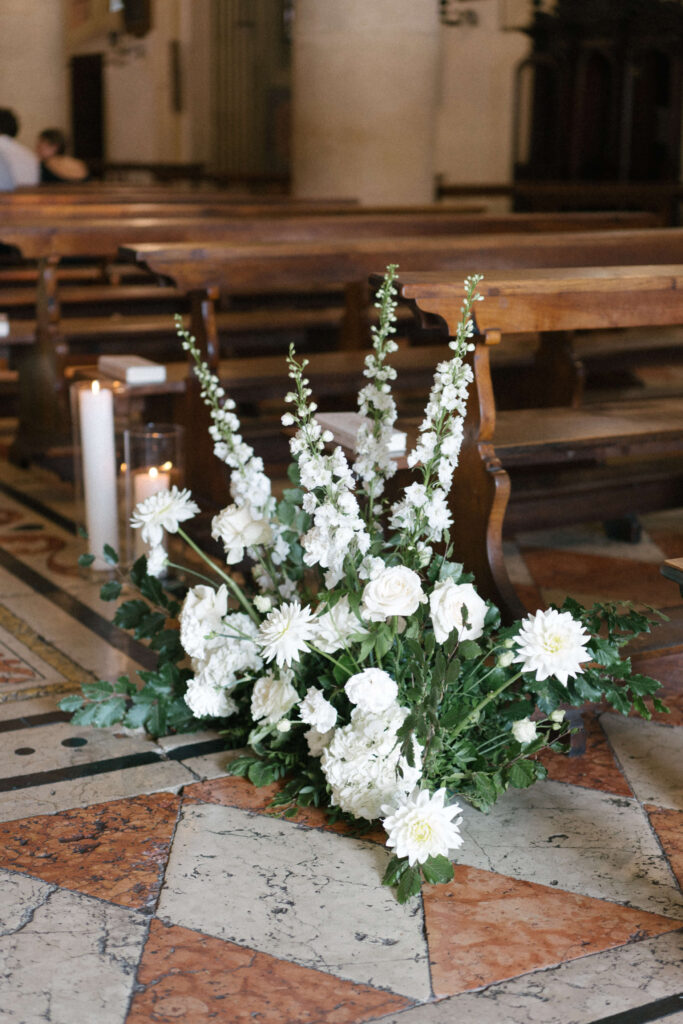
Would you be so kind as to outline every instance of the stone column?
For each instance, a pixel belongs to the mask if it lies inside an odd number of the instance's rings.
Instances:
[[[419,204],[433,201],[434,157],[439,55],[438,0],[297,0],[293,41],[293,193],[299,198],[352,197],[367,205]]]

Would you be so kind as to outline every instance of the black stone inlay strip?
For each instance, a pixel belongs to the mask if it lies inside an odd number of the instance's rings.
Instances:
[[[670,1015],[683,1010],[683,991],[642,1006],[633,1008],[592,1022],[592,1024],[648,1024],[652,1022],[661,1020]]]
[[[0,733],[53,724],[60,722],[65,722],[70,720],[71,716],[68,712],[55,711],[38,715],[21,717],[0,721]]]
[[[194,744],[179,747],[172,750],[166,751],[166,758],[176,761],[186,760],[184,759],[222,751],[227,753],[227,748],[224,740],[218,739],[213,740],[201,741]]]
[[[7,792],[98,775],[170,760],[179,761],[183,759],[226,749],[224,741],[214,739],[181,746],[167,754],[154,751],[147,751],[78,765],[66,766],[60,768],[0,779],[0,792]]]
[[[44,503],[5,483],[0,483],[0,491],[35,512],[59,526],[66,531],[75,535],[77,532],[77,524],[71,519],[62,515],[44,504]]]
[[[64,611],[109,644],[145,668],[152,669],[156,667],[157,659],[156,653],[129,636],[123,631],[101,616],[88,606],[4,550],[0,548],[0,566],[6,570]]]

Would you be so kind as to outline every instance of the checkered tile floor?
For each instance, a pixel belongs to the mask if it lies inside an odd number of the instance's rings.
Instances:
[[[0,463],[0,1019],[3,1023],[144,1024],[184,1021],[190,1024],[342,1024],[375,1020],[400,1024],[449,1024],[460,1021],[525,1024],[682,1022],[683,872],[683,605],[674,585],[659,576],[660,561],[683,552],[683,511],[646,518],[643,540],[635,546],[606,541],[597,525],[517,537],[507,552],[513,578],[530,609],[570,592],[580,599],[631,597],[671,610],[671,621],[638,656],[642,669],[660,678],[672,713],[646,722],[594,709],[587,717],[587,751],[581,758],[549,758],[549,781],[505,796],[488,817],[467,808],[453,883],[428,887],[404,908],[378,882],[388,855],[378,833],[359,838],[328,827],[316,811],[285,821],[268,811],[269,791],[225,774],[226,754],[210,732],[153,741],[123,732],[72,727],[55,708],[59,693],[85,679],[134,669],[143,653],[110,625],[112,610],[73,569],[79,543],[69,528],[69,493],[44,471],[23,472]]]

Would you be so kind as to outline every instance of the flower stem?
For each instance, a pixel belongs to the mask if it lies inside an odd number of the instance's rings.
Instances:
[[[495,690],[490,693],[451,731],[449,738],[453,738],[462,732],[484,707],[494,700],[506,689],[514,682],[521,677],[523,671],[520,671],[505,682]]]
[[[260,620],[256,612],[237,583],[226,573],[221,570],[199,547],[185,532],[180,526],[177,532],[182,538],[216,573],[229,587],[238,601],[256,624],[260,626]]]

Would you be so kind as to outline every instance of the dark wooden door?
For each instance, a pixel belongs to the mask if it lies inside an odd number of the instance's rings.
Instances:
[[[74,155],[96,167],[105,160],[103,54],[87,54],[72,57],[70,67],[71,89],[72,135]]]

